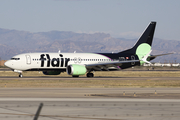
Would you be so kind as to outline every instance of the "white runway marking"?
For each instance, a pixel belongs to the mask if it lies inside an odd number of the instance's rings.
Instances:
[[[70,102],[77,101],[90,101],[101,102],[99,101],[106,102],[180,102],[180,100],[178,99],[135,99],[137,98],[129,99],[120,99],[114,98],[116,99],[112,98],[114,99],[102,98],[0,98],[0,101],[38,101],[36,102],[41,101],[39,102],[46,101],[70,101]]]

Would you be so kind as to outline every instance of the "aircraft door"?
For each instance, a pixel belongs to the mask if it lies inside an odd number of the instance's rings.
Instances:
[[[29,66],[31,63],[31,59],[30,55],[26,55],[26,62]]]

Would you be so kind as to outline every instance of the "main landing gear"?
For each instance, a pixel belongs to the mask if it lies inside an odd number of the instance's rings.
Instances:
[[[89,77],[94,77],[94,74],[92,73],[87,73],[86,76]]]

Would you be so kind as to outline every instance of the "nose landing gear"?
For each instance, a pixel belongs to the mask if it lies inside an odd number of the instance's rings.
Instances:
[[[23,77],[22,73],[20,73],[19,76],[21,79]]]
[[[23,77],[22,72],[21,70],[13,70],[14,72],[19,73],[19,77]]]

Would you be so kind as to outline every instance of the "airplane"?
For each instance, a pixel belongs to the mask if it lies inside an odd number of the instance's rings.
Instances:
[[[68,75],[72,75],[72,77],[78,77],[81,75],[85,75],[85,73],[87,77],[94,77],[94,72],[97,71],[115,71],[124,69],[129,68],[135,66],[139,66],[143,64],[144,63],[150,63],[149,61],[153,60],[154,59],[158,56],[166,55],[168,54],[156,55],[150,55],[153,38],[156,25],[156,22],[151,22],[148,26],[144,32],[132,48],[116,53],[75,53],[77,52],[71,53],[61,53],[60,51],[56,53],[47,53],[43,52],[39,53],[26,53],[17,55],[13,57],[4,64],[6,66],[13,70],[15,72],[19,73],[19,77],[23,77],[22,72],[25,71],[41,71],[46,75],[58,75],[63,72],[67,72]]]

